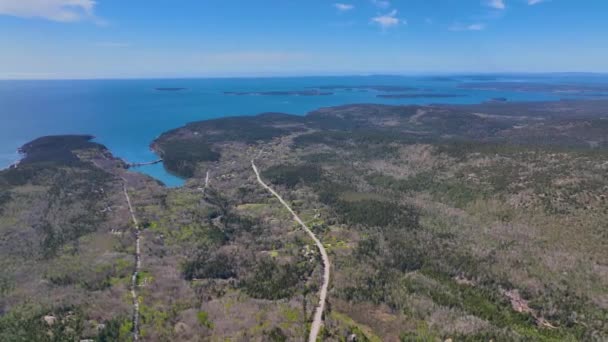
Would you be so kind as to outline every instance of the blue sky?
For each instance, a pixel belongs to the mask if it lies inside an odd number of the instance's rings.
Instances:
[[[0,78],[101,78],[307,75],[389,73],[527,72],[574,71],[608,72],[608,0],[341,0],[337,1],[301,0],[0,0]]]

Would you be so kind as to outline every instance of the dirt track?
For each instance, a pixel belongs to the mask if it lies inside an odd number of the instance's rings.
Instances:
[[[135,256],[136,262],[134,271],[132,275],[131,284],[131,294],[133,302],[133,340],[136,341],[139,339],[139,303],[136,289],[138,280],[139,272],[141,268],[140,232],[139,224],[132,206],[130,198],[128,194],[126,181],[123,177],[123,190],[128,206],[132,219],[134,225],[136,237],[136,247]]]
[[[272,193],[293,216],[294,218],[314,241],[322,257],[324,268],[323,283],[319,295],[319,303],[317,307],[311,327],[308,342],[316,342],[320,329],[323,323],[322,318],[325,306],[329,283],[330,275],[330,264],[328,256],[324,247],[320,240],[317,237],[292,209],[282,198],[282,197],[262,180],[258,170],[253,159],[251,163],[253,169],[256,175],[258,182],[267,190]]]

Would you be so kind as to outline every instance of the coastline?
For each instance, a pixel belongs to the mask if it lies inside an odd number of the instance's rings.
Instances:
[[[170,128],[157,135],[148,145],[149,151],[157,158],[151,161],[131,162],[127,162],[125,158],[116,156],[115,158],[119,159],[128,167],[134,171],[143,173],[159,181],[168,187],[181,187],[186,183],[187,179],[167,169],[164,162],[164,153],[159,143],[164,137],[169,136],[190,124],[232,118],[232,119],[245,118],[254,118],[265,113],[259,113],[254,115],[248,115],[244,116],[234,115],[218,118],[204,118],[201,120],[191,122],[176,128]],[[564,105],[564,101],[533,101],[529,102],[521,101],[514,102],[502,101],[493,101],[471,104],[438,103],[427,105],[433,107],[458,108],[472,110],[477,107],[479,110],[516,109],[521,106],[530,106],[539,108],[545,106]],[[107,150],[111,151],[106,145],[100,142],[95,142],[96,137],[89,134],[79,134],[63,135],[59,134],[50,136],[44,135],[25,143],[14,152],[15,160],[8,165],[0,169],[2,171],[18,168],[28,156],[27,150],[33,142],[44,138],[56,136],[81,136],[96,144],[100,145]],[[596,104],[601,104],[608,103],[608,100],[600,99],[591,99],[590,98],[573,100],[565,102],[574,105],[578,103]],[[303,115],[293,115],[296,116],[306,116],[316,111],[334,107],[354,106],[363,105],[354,103],[341,106],[320,107]],[[397,107],[408,106],[417,106],[412,104],[386,104],[389,106]]]
[[[0,171],[3,171],[12,169],[17,168],[25,156],[25,154],[20,151],[20,148],[16,150],[14,154],[17,158],[12,162],[8,165],[0,168]]]
[[[12,161],[7,163],[6,166],[0,168],[0,172],[16,169],[28,158],[28,154],[26,150],[34,143],[42,139],[51,138],[81,136],[90,139],[89,141],[101,146],[104,150],[108,152],[117,160],[124,164],[126,168],[130,169],[131,171],[140,173],[153,178],[167,187],[180,187],[184,185],[186,180],[170,172],[164,168],[163,162],[158,151],[157,151],[150,145],[150,150],[156,157],[153,161],[132,162],[128,162],[125,158],[115,155],[113,151],[108,148],[103,142],[98,141],[95,136],[88,134],[66,134],[68,135],[59,134],[57,135],[44,135],[33,139],[21,145],[11,156],[13,156]],[[40,156],[34,149],[34,155]],[[10,158],[4,158],[8,161]]]
[[[559,99],[558,95],[539,92],[522,92],[471,90],[464,90],[466,97],[436,99],[437,94],[451,94],[461,82],[468,80],[468,76],[454,77],[454,84],[446,84],[427,75],[407,76],[345,76],[302,78],[295,77],[256,79],[200,79],[174,80],[165,87],[186,88],[178,97],[170,91],[149,91],[164,85],[162,80],[127,81],[119,80],[92,80],[79,82],[79,86],[87,93],[101,97],[83,97],[67,103],[54,101],[65,95],[72,81],[55,81],[54,91],[48,99],[43,96],[34,104],[26,98],[16,98],[17,105],[7,107],[7,123],[0,131],[0,146],[4,146],[0,170],[18,167],[24,156],[12,153],[16,147],[15,142],[24,142],[28,139],[51,134],[60,134],[65,131],[88,132],[98,137],[120,157],[135,163],[149,161],[158,153],[152,145],[153,153],[142,153],[142,149],[146,148],[162,134],[189,123],[219,118],[254,115],[258,113],[271,112],[289,113],[302,116],[316,109],[350,104],[371,103],[406,106],[434,104],[433,98],[443,105],[478,105],[494,98],[508,98],[510,103],[555,101]],[[334,92],[334,96],[291,96],[289,103],[284,103],[282,96],[243,96],[238,99],[222,92],[253,92],[292,91],[317,89]],[[145,167],[136,169],[166,183],[177,182],[168,171],[158,167]],[[380,93],[389,94],[398,90],[408,95],[401,99],[376,97]],[[28,96],[34,91],[37,82],[24,86],[23,93]],[[421,97],[414,90],[434,92],[432,97]],[[505,75],[491,80],[512,79],[513,76]],[[1,92],[0,98],[14,96],[14,94]],[[119,93],[111,91],[118,86],[122,87]],[[43,120],[31,127],[32,120]],[[371,88],[378,88],[373,91],[357,91]]]

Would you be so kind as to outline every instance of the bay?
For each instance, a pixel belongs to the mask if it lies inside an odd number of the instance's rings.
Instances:
[[[144,162],[159,159],[148,147],[154,138],[166,131],[183,125],[189,122],[235,115],[253,115],[264,112],[281,112],[300,115],[321,107],[358,103],[411,104],[450,103],[479,103],[494,98],[504,97],[511,101],[535,101],[558,100],[559,95],[539,92],[512,92],[485,90],[459,89],[462,79],[424,76],[340,76],[334,77],[239,78],[195,79],[94,80],[0,81],[0,168],[5,168],[20,158],[16,150],[25,143],[40,136],[62,134],[90,134],[96,136],[96,141],[105,145],[117,156],[129,162]],[[452,94],[463,95],[456,97],[434,98],[415,97],[409,98],[377,98],[384,91],[362,88],[373,85],[414,87],[421,93]],[[157,178],[168,186],[180,186],[185,181],[167,172],[161,164],[137,168],[138,170]],[[326,86],[339,86],[344,88],[323,90],[334,94],[328,95],[308,96],[291,94],[279,95],[258,95],[254,93],[274,91],[304,91]],[[224,92],[251,92],[247,95],[231,95]],[[504,79],[523,80],[521,76]],[[179,90],[157,88],[184,88]]]

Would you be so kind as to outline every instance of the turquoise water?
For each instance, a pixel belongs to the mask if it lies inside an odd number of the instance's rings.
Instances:
[[[105,145],[117,156],[131,162],[143,162],[158,159],[148,147],[152,140],[163,132],[189,122],[232,115],[254,115],[261,112],[282,112],[301,115],[320,107],[358,103],[412,104],[447,103],[479,103],[495,97],[505,97],[512,101],[527,101],[558,100],[558,96],[552,94],[469,90],[457,89],[458,81],[439,81],[426,77],[363,76],[359,77],[319,77],[244,79],[121,80],[35,81],[0,81],[0,168],[6,167],[18,159],[16,148],[38,136],[60,134],[91,134],[96,137],[96,141]],[[324,96],[267,96],[249,95],[245,96],[225,95],[223,91],[294,91],[329,85],[359,86],[364,85],[398,85],[414,87],[437,93],[459,93],[467,96],[449,98],[383,99],[377,97],[378,91],[336,90],[334,95]],[[184,181],[164,171],[162,164],[138,168],[170,186],[180,186]],[[182,91],[156,91],[160,87],[176,87],[187,88]]]

